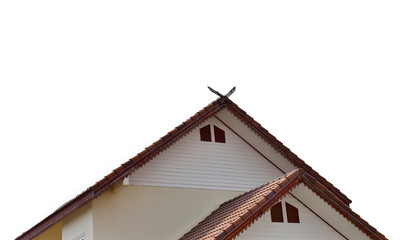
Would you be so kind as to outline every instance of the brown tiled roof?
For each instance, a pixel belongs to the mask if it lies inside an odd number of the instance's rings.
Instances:
[[[349,207],[340,201],[318,181],[307,173],[302,169],[297,169],[264,185],[243,194],[235,198],[220,205],[218,209],[214,211],[202,221],[179,239],[182,240],[223,240],[233,239],[250,226],[255,221],[267,211],[284,196],[300,183],[303,183],[321,198],[342,215],[372,239],[383,240],[388,239],[370,225],[358,215],[352,211]]]
[[[40,234],[63,219],[102,194],[116,184],[120,182],[127,176],[131,174],[137,169],[141,167],[195,128],[204,121],[214,115],[222,109],[227,108],[236,116],[260,136],[273,146],[292,163],[296,166],[303,169],[308,173],[315,177],[318,181],[347,205],[351,202],[346,196],[299,158],[280,142],[244,111],[229,99],[225,97],[221,97],[214,101],[155,142],[137,155],[121,165],[95,184],[73,199],[63,205],[53,213],[17,238],[15,239],[31,239]]]
[[[224,203],[207,217],[182,237],[180,240],[195,240],[218,239],[222,239],[232,232],[241,229],[240,226],[246,223],[250,218],[254,219],[264,212],[277,201],[284,192],[283,190],[295,184],[298,179],[296,177],[302,170],[296,170],[275,180]]]

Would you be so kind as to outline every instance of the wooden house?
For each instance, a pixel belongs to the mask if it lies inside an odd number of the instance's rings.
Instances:
[[[225,95],[219,94],[219,98],[201,110],[144,150],[115,169],[108,175],[59,208],[46,218],[21,235],[16,239],[87,240],[133,239],[144,240],[241,239],[251,240],[266,239],[280,240],[285,239],[351,239],[358,240],[365,239],[384,240],[384,236],[350,208],[351,200],[343,193],[296,155]]]

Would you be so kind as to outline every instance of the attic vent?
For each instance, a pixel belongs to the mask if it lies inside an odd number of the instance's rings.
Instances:
[[[201,141],[211,142],[211,130],[210,125],[208,125],[200,129],[200,133]]]
[[[288,218],[286,219],[288,223],[299,223],[299,216],[298,209],[292,205],[286,202],[285,203],[286,216]],[[271,208],[271,221],[274,222],[284,222],[284,220],[283,216],[284,216],[283,212],[284,210],[281,202],[279,202]]]
[[[299,216],[298,209],[290,204],[286,202],[285,204],[287,216],[287,221],[290,223],[299,223]]]
[[[214,126],[215,142],[224,143],[225,143],[225,132],[216,126]]]
[[[200,129],[200,137],[201,141],[210,142],[214,141],[220,143],[226,143],[225,132],[221,129],[214,125],[212,129],[210,124]],[[213,138],[211,137],[214,136]]]
[[[278,203],[271,208],[271,218],[272,222],[283,222],[283,218],[282,205],[280,201],[279,203]]]

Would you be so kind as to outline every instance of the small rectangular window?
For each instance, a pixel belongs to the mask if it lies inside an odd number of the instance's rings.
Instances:
[[[272,222],[282,222],[284,221],[283,218],[282,205],[280,201],[279,203],[278,203],[271,208],[271,218]]]
[[[288,223],[299,223],[299,216],[298,209],[290,204],[286,202],[285,204],[286,206],[287,219]]]
[[[215,138],[215,142],[224,143],[226,142],[225,137],[225,132],[221,129],[216,126],[214,126],[214,132]]]
[[[200,129],[200,135],[201,141],[204,141],[211,142],[211,129],[210,125],[208,125]]]

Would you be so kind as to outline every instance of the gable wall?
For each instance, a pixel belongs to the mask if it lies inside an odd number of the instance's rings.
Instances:
[[[320,197],[314,193],[303,184],[298,185],[292,192],[293,195],[301,201],[307,203],[315,212],[336,229],[348,238],[350,239],[365,240],[370,240],[370,238],[361,231],[353,224],[345,218],[324,201]]]
[[[246,125],[242,122],[227,109],[223,109],[223,110],[217,113],[216,117],[231,128],[247,142],[264,156],[268,158],[269,160],[283,171],[287,173],[297,168],[299,168],[292,164],[273,147],[267,143],[264,139],[259,136],[254,132]]]
[[[272,222],[270,212],[267,212],[236,238],[238,240],[263,240],[267,239],[272,240],[278,240],[313,239],[320,240],[318,239],[331,240],[344,240],[345,238],[338,233],[318,217],[301,203],[288,194],[286,197],[282,199],[282,206],[285,206],[284,201],[298,208],[299,213],[300,223],[287,223],[285,211],[284,214],[284,222],[280,223]]]
[[[202,220],[214,210],[222,203],[242,193],[242,192],[211,190],[139,186],[125,186],[123,185],[115,190],[111,190],[92,202],[94,233],[95,240],[108,240],[112,239],[125,240],[130,240],[134,239],[143,240],[176,240]]]
[[[246,191],[259,186],[284,174],[273,165],[216,118],[212,117],[200,126],[177,142],[165,151],[130,176],[129,181],[131,185],[161,186],[203,189],[230,190],[237,191]],[[214,125],[225,131],[226,137],[226,143],[206,142],[200,141],[200,128],[209,124]]]

